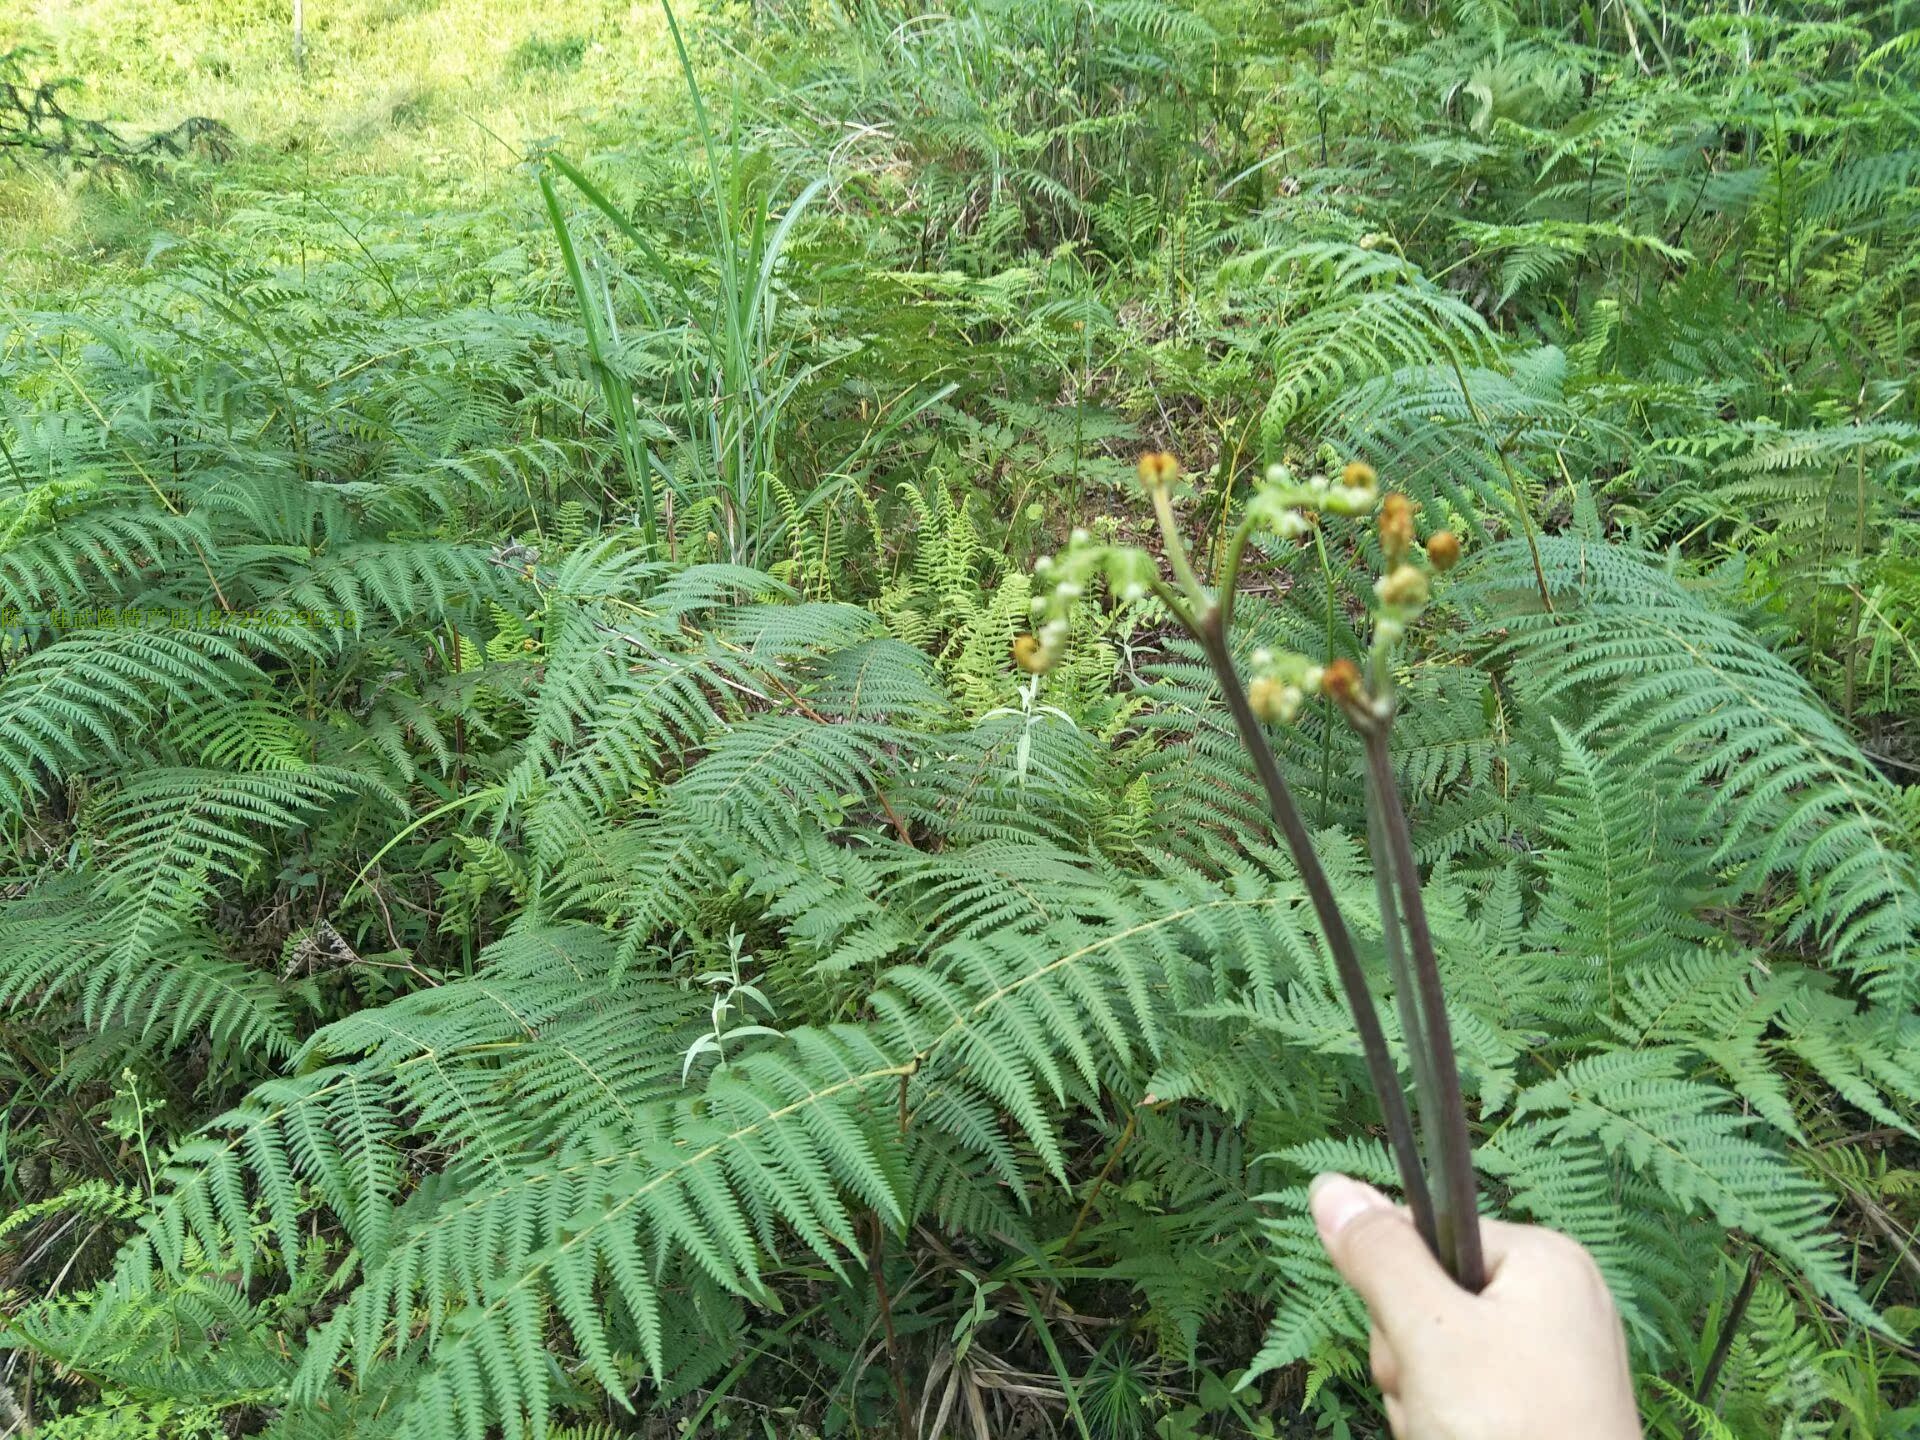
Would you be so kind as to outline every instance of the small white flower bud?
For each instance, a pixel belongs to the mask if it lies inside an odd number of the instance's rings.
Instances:
[[[1247,698],[1251,709],[1260,720],[1266,723],[1280,723],[1283,719],[1282,693],[1283,687],[1269,676],[1256,676],[1247,688]]]
[[[1384,603],[1398,607],[1415,608],[1425,605],[1430,596],[1430,585],[1425,573],[1413,565],[1400,564],[1379,579],[1374,589]]]

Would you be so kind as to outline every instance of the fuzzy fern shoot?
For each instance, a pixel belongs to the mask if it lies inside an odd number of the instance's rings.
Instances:
[[[1094,542],[1078,531],[1065,551],[1040,565],[1049,587],[1032,602],[1039,633],[1018,642],[1022,667],[1039,672],[1055,657],[1068,631],[1067,610],[1096,576],[1124,600],[1152,595],[1202,647],[1309,895],[1354,1021],[1399,1176],[1419,1231],[1461,1286],[1477,1292],[1484,1282],[1467,1124],[1432,940],[1387,744],[1395,708],[1392,674],[1394,647],[1429,599],[1429,578],[1413,561],[1414,518],[1410,501],[1393,491],[1380,500],[1376,473],[1364,462],[1348,462],[1335,483],[1319,476],[1300,483],[1280,466],[1271,467],[1227,542],[1211,588],[1195,574],[1172,503],[1180,468],[1172,455],[1157,451],[1141,457],[1138,474],[1154,509],[1173,581],[1162,577],[1144,550]],[[1415,1077],[1427,1153],[1437,1158],[1439,1185],[1428,1176],[1353,939],[1263,726],[1293,721],[1308,693],[1324,693],[1365,746],[1368,825],[1386,950],[1391,962],[1402,1037]],[[1386,568],[1375,588],[1380,603],[1367,678],[1344,656],[1319,663],[1302,654],[1257,650],[1251,658],[1252,681],[1243,683],[1228,641],[1241,565],[1250,542],[1298,540],[1320,515],[1365,516],[1379,499],[1378,546]],[[1460,544],[1450,532],[1438,531],[1428,545],[1429,564],[1444,571],[1458,562]]]

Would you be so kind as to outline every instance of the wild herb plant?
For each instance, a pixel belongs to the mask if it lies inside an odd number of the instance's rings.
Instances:
[[[1157,451],[1140,459],[1139,476],[1152,502],[1171,581],[1141,548],[1094,543],[1086,530],[1075,531],[1066,550],[1039,563],[1044,587],[1032,604],[1039,631],[1016,645],[1022,667],[1037,674],[1050,669],[1070,630],[1066,612],[1096,575],[1122,600],[1152,596],[1201,647],[1310,899],[1352,1017],[1399,1178],[1418,1230],[1458,1283],[1476,1292],[1485,1284],[1467,1122],[1433,942],[1388,743],[1396,706],[1393,671],[1395,647],[1430,599],[1429,575],[1413,561],[1414,521],[1410,501],[1395,491],[1379,497],[1374,470],[1363,462],[1348,462],[1335,484],[1320,476],[1300,483],[1282,466],[1271,467],[1227,541],[1210,587],[1194,570],[1172,502],[1179,469],[1174,456]],[[1234,601],[1247,546],[1257,540],[1294,541],[1309,531],[1320,514],[1362,516],[1381,503],[1376,538],[1385,569],[1374,588],[1380,603],[1365,675],[1345,656],[1320,663],[1301,653],[1259,649],[1250,658],[1252,681],[1243,682],[1230,639]],[[1322,693],[1361,740],[1365,755],[1366,806],[1377,897],[1404,1045],[1414,1074],[1425,1143],[1417,1139],[1351,933],[1264,726],[1294,721],[1308,695]],[[1423,553],[1435,570],[1451,570],[1461,554],[1457,537],[1440,530]],[[1432,1157],[1440,1182],[1431,1184],[1423,1154]]]
[[[9,13],[127,134],[171,124],[127,97],[244,94],[230,160],[149,180],[0,172],[0,637],[1,1426],[66,1437],[390,1437],[1063,1432],[1102,1440],[1381,1431],[1358,1304],[1331,1272],[1304,1212],[1306,1176],[1337,1167],[1433,1203],[1435,1243],[1463,1266],[1462,1119],[1484,1213],[1559,1227],[1592,1248],[1625,1314],[1650,1434],[1886,1438],[1912,1426],[1920,968],[1914,753],[1914,50],[1899,7],[1132,4],[970,0],[940,12],[759,5],[686,23],[611,6],[431,4],[330,11],[297,77],[279,14],[98,3],[58,31]],[[1122,483],[1147,442],[1191,457],[1158,539]],[[1409,504],[1367,506],[1348,456],[1368,455]]]

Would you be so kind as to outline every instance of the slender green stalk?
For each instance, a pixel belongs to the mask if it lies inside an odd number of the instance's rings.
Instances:
[[[1325,655],[1332,656],[1335,652],[1336,589],[1329,556],[1326,548],[1324,527],[1315,526],[1314,541],[1322,572],[1324,624],[1323,643]],[[1331,786],[1333,723],[1330,714],[1327,723],[1322,727],[1320,749],[1320,817],[1323,827],[1326,822]]]
[[[1172,510],[1171,498],[1164,485],[1152,489],[1152,499],[1168,561],[1181,588],[1191,599],[1195,607],[1206,607],[1209,603],[1206,590],[1193,570],[1185,544]],[[1223,568],[1222,596],[1231,595],[1231,580],[1236,575],[1239,547],[1235,547],[1230,558],[1235,562],[1232,571]],[[1245,542],[1244,537],[1236,535],[1242,547]]]
[[[1551,594],[1545,575],[1530,507],[1518,476],[1507,453],[1507,441],[1503,440],[1492,447],[1506,478],[1532,562],[1538,592],[1545,612],[1551,615],[1556,613]],[[1487,422],[1470,389],[1463,369],[1458,360],[1449,358],[1463,398],[1476,425],[1484,434]]]
[[[741,147],[717,134],[674,10],[663,0],[663,9],[692,108],[711,192],[703,209],[713,274],[710,299],[694,291],[614,202],[563,156],[548,156],[548,166],[566,179],[644,256],[650,274],[665,281],[685,317],[664,313],[636,286],[634,300],[653,332],[649,340],[673,342],[679,352],[670,380],[692,444],[683,451],[708,499],[716,503],[728,558],[740,564],[759,564],[787,522],[776,511],[772,480],[782,474],[779,441],[786,408],[800,386],[836,360],[794,368],[790,349],[776,345],[781,270],[795,227],[828,182],[815,178],[776,220],[767,190],[744,182],[748,171]],[[635,424],[630,394],[624,411],[609,397],[619,441],[641,488],[639,499],[650,542],[663,521],[669,553],[673,553],[675,505],[691,488],[686,473],[669,473]],[[584,290],[585,277],[545,170],[540,181],[568,273],[580,298],[590,351],[603,389],[616,388],[606,361],[613,311],[600,315]]]
[[[599,314],[550,175],[543,170],[539,178],[544,203],[580,312],[589,355],[632,486],[640,503],[644,534],[649,550],[657,547],[658,540],[650,457],[634,423],[632,394],[609,364],[610,349]]]
[[[1222,634],[1230,632],[1237,589],[1237,578],[1252,531],[1252,521],[1243,519],[1232,533],[1225,548],[1219,568],[1216,588],[1219,623]]]
[[[1857,661],[1863,598],[1858,581],[1866,547],[1867,527],[1867,493],[1864,472],[1864,450],[1856,447],[1856,508],[1853,553],[1855,583],[1851,585],[1852,603],[1844,663],[1843,713],[1851,723],[1855,718]]]

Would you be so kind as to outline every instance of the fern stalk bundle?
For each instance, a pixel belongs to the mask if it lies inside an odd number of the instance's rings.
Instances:
[[[1379,505],[1378,536],[1385,569],[1375,589],[1381,603],[1366,670],[1342,657],[1321,665],[1300,654],[1254,653],[1251,680],[1243,680],[1229,641],[1238,577],[1246,548],[1256,531],[1296,539],[1310,527],[1309,511],[1359,516],[1373,511],[1379,493],[1371,467],[1350,463],[1338,479],[1298,482],[1282,467],[1272,467],[1228,542],[1211,587],[1194,572],[1173,508],[1172,487],[1179,468],[1172,456],[1156,453],[1142,457],[1139,475],[1154,506],[1171,582],[1144,550],[1098,542],[1077,530],[1065,551],[1038,566],[1046,591],[1033,601],[1038,630],[1015,646],[1022,667],[1038,672],[1050,667],[1067,638],[1066,610],[1095,575],[1103,577],[1123,601],[1154,595],[1202,648],[1309,897],[1352,1016],[1396,1167],[1415,1225],[1437,1258],[1460,1285],[1476,1292],[1485,1282],[1467,1118],[1439,971],[1405,812],[1392,769],[1390,738],[1396,705],[1391,664],[1393,648],[1428,602],[1431,571],[1446,571],[1459,559],[1459,541],[1448,531],[1434,534],[1417,564],[1412,504],[1391,493]],[[1387,958],[1418,1103],[1417,1133],[1354,942],[1268,735],[1268,724],[1291,722],[1310,693],[1325,694],[1363,743],[1370,845]]]

